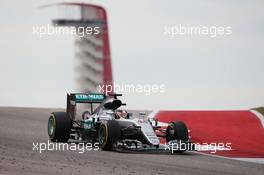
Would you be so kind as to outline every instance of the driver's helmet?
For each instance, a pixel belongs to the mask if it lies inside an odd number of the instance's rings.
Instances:
[[[122,109],[117,109],[115,112],[115,118],[118,119],[123,119],[121,118],[126,119],[128,116],[128,112],[126,110]]]

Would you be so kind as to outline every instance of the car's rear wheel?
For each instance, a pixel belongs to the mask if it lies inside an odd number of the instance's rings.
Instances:
[[[99,128],[98,133],[98,139],[100,148],[104,150],[111,150],[113,148],[113,144],[117,142],[120,138],[121,137],[121,133],[120,126],[117,121],[113,120],[107,120],[109,121],[102,122]]]
[[[66,112],[52,112],[50,116],[48,122],[48,134],[51,141],[56,142],[67,142],[70,137],[70,135],[72,124],[70,117],[68,116]]]

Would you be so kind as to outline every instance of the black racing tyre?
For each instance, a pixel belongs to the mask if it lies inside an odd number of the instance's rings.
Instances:
[[[50,116],[48,122],[48,134],[51,141],[56,142],[67,142],[70,137],[71,128],[72,126],[72,122],[70,118],[67,114],[66,112],[52,112]]]
[[[118,122],[114,120],[110,120],[102,122],[100,126],[98,131],[98,135],[99,147],[104,150],[112,150],[113,146],[113,144],[121,138],[121,130],[120,126]]]
[[[187,127],[184,122],[180,121],[175,121],[177,122],[173,122],[169,123],[169,124],[166,130],[166,141],[168,142],[172,140],[180,140],[187,141],[189,138],[188,130]]]

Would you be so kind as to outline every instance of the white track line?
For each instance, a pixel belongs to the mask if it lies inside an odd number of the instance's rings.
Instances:
[[[200,152],[196,151],[198,152],[194,152],[194,153],[202,155],[214,157],[226,159],[235,160],[250,162],[255,163],[264,164],[264,158],[238,158],[228,157],[212,154],[211,154]]]
[[[255,110],[250,110],[250,112],[251,112],[256,116],[258,117],[261,123],[263,128],[264,128],[264,116],[262,114]]]

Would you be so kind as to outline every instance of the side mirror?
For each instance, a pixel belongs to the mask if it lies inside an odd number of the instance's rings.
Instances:
[[[111,115],[113,115],[115,113],[111,111],[107,111],[106,114]]]
[[[146,112],[139,112],[139,116],[142,117],[146,116]]]
[[[131,119],[129,118],[133,117],[133,113],[127,113],[127,119]]]

